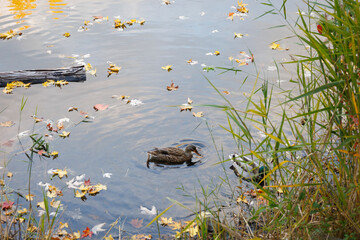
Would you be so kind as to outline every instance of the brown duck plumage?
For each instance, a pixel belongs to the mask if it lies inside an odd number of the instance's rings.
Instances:
[[[191,160],[193,156],[192,154],[193,152],[200,156],[201,156],[194,145],[188,145],[185,149],[185,151],[181,149],[174,147],[170,147],[159,149],[160,148],[156,148],[153,150],[146,153],[148,153],[147,166],[149,169],[149,163],[152,162],[159,164],[171,165],[187,163],[187,164],[191,164]]]

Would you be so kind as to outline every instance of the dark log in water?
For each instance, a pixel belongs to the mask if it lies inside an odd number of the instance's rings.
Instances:
[[[24,70],[8,72],[0,72],[0,87],[4,87],[8,83],[15,81],[20,81],[26,84],[27,83],[37,84],[42,83],[48,80],[55,80],[53,81],[61,80],[65,80],[69,82],[81,82],[86,81],[86,75],[85,71],[84,66],[76,66],[72,67],[53,69],[46,69]]]

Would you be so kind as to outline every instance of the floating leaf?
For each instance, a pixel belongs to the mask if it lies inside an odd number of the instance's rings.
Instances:
[[[10,209],[11,209],[14,203],[15,202],[10,201],[7,201],[0,203],[3,210]]]
[[[70,136],[70,132],[64,131],[62,133],[58,135],[59,137],[66,138]]]
[[[173,91],[178,90],[179,86],[175,86],[175,85],[172,80],[171,83],[172,81],[171,85],[169,86],[167,86],[167,90],[169,91]]]
[[[169,73],[172,69],[172,67],[171,69],[172,65],[168,65],[163,67],[162,68],[162,69],[167,70]]]
[[[95,111],[99,111],[106,110],[109,106],[110,105],[97,104],[93,106],[93,107]]]
[[[270,46],[271,49],[274,50],[282,50],[282,47],[281,49],[280,44],[276,44],[274,41]]]
[[[160,218],[160,222],[162,226],[166,226],[173,223],[172,217],[168,218],[162,217]]]
[[[88,226],[84,231],[83,229],[83,235],[82,233],[81,238],[90,237],[91,238],[93,234],[93,233],[89,228]]]
[[[61,180],[65,175],[67,178],[67,173],[66,169],[62,170],[61,169],[57,169],[52,171],[53,177],[57,175]]]
[[[93,234],[97,235],[98,232],[102,232],[106,230],[102,228],[105,224],[106,223],[101,223],[96,225],[90,230],[94,233]]]
[[[70,107],[68,110],[68,112],[74,111],[78,111],[78,108],[76,107]]]
[[[171,4],[170,0],[163,0],[162,3],[162,4],[167,5]]]
[[[68,38],[69,37],[72,35],[68,32],[67,32],[63,34],[63,36]]]
[[[189,97],[187,100],[187,103],[191,105],[193,102]]]
[[[220,55],[220,52],[219,51],[215,51],[213,54],[216,56]]]
[[[118,73],[121,69],[123,67],[116,66],[115,64],[111,63],[109,63],[108,72],[108,78],[111,74],[115,73],[118,74]],[[96,72],[95,73],[96,75]]]
[[[154,206],[153,205],[151,210],[145,207],[141,206],[140,207],[141,214],[152,215],[156,215],[157,211],[156,212],[156,207]]]
[[[13,173],[12,172],[8,172],[7,175],[8,179],[9,178],[13,177]]]
[[[238,33],[234,32],[234,39],[237,38],[241,38],[245,35]]]
[[[50,156],[54,157],[52,158],[54,159],[58,157],[59,153],[56,151],[52,151],[50,154]]]
[[[112,174],[113,173],[104,173],[103,176],[103,178],[111,178]]]
[[[8,121],[4,122],[0,122],[0,126],[5,127],[10,127],[14,125],[15,123],[12,121]]]
[[[204,117],[203,112],[200,112],[196,113],[194,111],[193,116],[196,117],[203,117],[203,115]]]
[[[247,204],[249,204],[245,196],[243,195],[242,195],[238,197],[236,201],[237,201],[237,203],[243,202]]]
[[[132,219],[130,223],[133,227],[137,228],[141,228],[143,225],[143,219],[139,220],[138,218],[136,219]]]
[[[223,91],[224,94],[229,95],[230,95],[230,92],[225,90],[226,91]]]
[[[180,112],[185,111],[191,111],[193,107],[191,105],[187,104],[184,104],[180,106]]]

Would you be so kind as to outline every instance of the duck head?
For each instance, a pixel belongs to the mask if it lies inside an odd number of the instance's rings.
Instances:
[[[186,152],[192,153],[193,152],[199,156],[203,156],[197,151],[197,148],[193,145],[192,144],[188,145],[185,149],[185,153]]]

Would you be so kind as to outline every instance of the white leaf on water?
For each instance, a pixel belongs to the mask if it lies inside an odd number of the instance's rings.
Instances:
[[[21,138],[29,135],[30,130],[25,130],[27,131],[24,131],[18,134],[18,137]]]
[[[45,191],[47,191],[50,185],[51,184],[47,183],[39,182],[38,185],[42,187],[45,187]]]
[[[141,206],[140,207],[141,214],[150,215],[156,215],[156,207],[154,206],[153,205],[151,210],[145,207]]]
[[[105,221],[104,223],[101,223],[94,226],[91,230],[95,235],[99,232],[105,231],[105,229],[101,228],[105,225]]]
[[[136,106],[141,105],[144,103],[142,101],[137,99],[132,99],[134,100],[130,100],[129,104],[133,106]]]
[[[111,178],[112,174],[113,173],[104,173],[103,176],[103,178]]]

